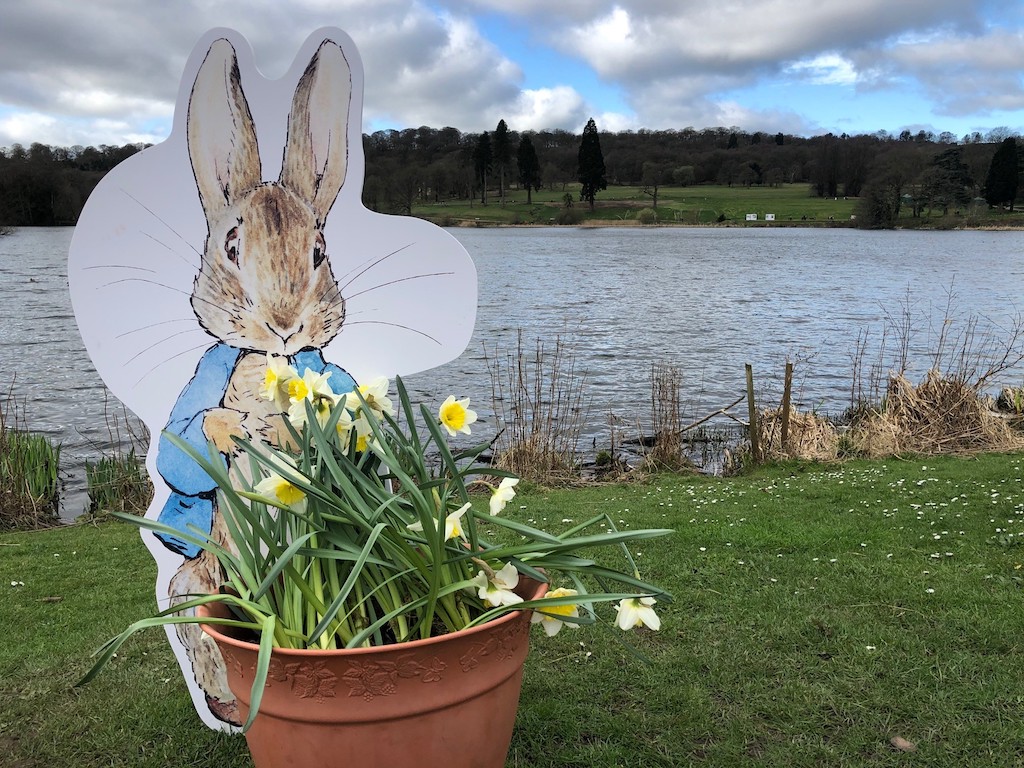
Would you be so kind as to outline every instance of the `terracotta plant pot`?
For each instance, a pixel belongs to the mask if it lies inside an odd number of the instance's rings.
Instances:
[[[345,650],[297,650],[275,649],[259,713],[245,736],[256,768],[281,768],[285,766],[357,766],[361,768],[503,768],[514,726],[530,629],[530,611],[517,611],[478,627],[428,639],[380,647]],[[246,719],[259,646],[231,635],[232,629],[204,624],[201,628],[215,640],[225,659],[230,687],[237,698],[242,718]],[[523,596],[527,599],[541,598],[547,585],[530,581]],[[220,603],[199,608],[209,615],[228,616],[228,609]]]

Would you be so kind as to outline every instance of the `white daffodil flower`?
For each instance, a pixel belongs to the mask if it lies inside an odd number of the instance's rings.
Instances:
[[[471,506],[471,503],[466,503],[459,509],[447,515],[445,523],[444,537],[446,541],[458,537],[465,539],[466,536],[461,527],[461,519]],[[417,522],[408,525],[407,527],[410,531],[421,532],[424,530],[421,522]]]
[[[558,617],[579,617],[578,606],[574,604],[563,604],[536,608],[531,618],[531,623],[540,623],[547,636],[554,636],[562,629],[563,625],[573,628],[577,628],[578,624],[574,622],[567,622]],[[554,598],[575,596],[579,593],[574,589],[562,588],[546,591],[544,598]]]
[[[356,391],[361,395],[367,406],[381,419],[383,414],[394,416],[394,410],[392,402],[388,396],[389,382],[387,377],[382,376],[376,378],[365,384],[358,386]],[[353,405],[362,405],[357,397],[353,395],[349,402]]]
[[[490,579],[482,569],[472,580],[478,591],[478,595],[488,606],[496,607],[521,603],[524,599],[513,591],[519,581],[519,574],[515,567],[512,563],[507,563],[502,569],[494,573]]]
[[[329,386],[328,380],[331,375],[330,371],[320,374],[315,373],[312,369],[307,368],[301,378],[295,378],[289,381],[287,387],[291,405],[288,410],[288,416],[291,423],[297,427],[305,425],[307,418],[305,401],[311,402],[316,412],[318,423],[325,423],[335,405],[340,399]]]
[[[626,631],[638,626],[644,625],[656,632],[660,627],[661,621],[652,607],[657,601],[652,597],[644,597],[642,598],[630,598],[621,600],[616,607],[617,612],[616,625]]]
[[[507,477],[502,480],[497,488],[493,489],[491,497],[489,501],[489,511],[492,516],[499,514],[504,508],[508,502],[514,498],[516,494],[514,487],[519,483],[519,479]]]
[[[469,408],[469,398],[458,400],[453,396],[449,396],[442,404],[439,409],[439,420],[451,437],[459,433],[468,434],[472,433],[469,426],[477,420],[477,413]]]
[[[271,499],[300,513],[304,511],[306,506],[306,493],[279,472],[264,468],[266,477],[255,485],[254,489],[256,493]],[[294,462],[288,457],[282,454],[274,454],[275,462],[280,462],[281,472],[294,467]]]
[[[270,401],[274,401],[280,411],[287,411],[289,402],[288,391],[288,382],[299,377],[295,368],[287,363],[287,358],[268,353],[266,357],[266,367],[264,381],[259,393],[262,398]]]
[[[368,419],[362,414],[352,420],[351,428],[356,436],[356,451],[363,452],[370,446],[374,439],[374,435]]]
[[[301,378],[295,378],[288,383],[289,402],[296,403],[306,399],[314,401],[323,398],[329,398],[332,402],[337,400],[337,396],[329,386],[328,381],[331,375],[330,370],[319,374],[307,367]]]

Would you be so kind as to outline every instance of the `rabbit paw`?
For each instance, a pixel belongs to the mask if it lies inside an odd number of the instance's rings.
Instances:
[[[250,436],[242,424],[247,414],[238,410],[226,408],[211,408],[204,414],[203,429],[206,438],[214,443],[218,450],[225,454],[230,454],[237,448],[232,437],[238,437],[249,440]]]
[[[234,725],[241,725],[236,701],[228,686],[224,661],[215,643],[197,624],[186,623],[175,625],[177,635],[185,649],[196,681],[202,690],[211,713],[219,720]],[[172,606],[195,595],[215,593],[219,582],[219,567],[213,557],[204,551],[199,557],[184,562],[172,579],[168,589]],[[194,609],[188,609],[182,613],[194,616]]]

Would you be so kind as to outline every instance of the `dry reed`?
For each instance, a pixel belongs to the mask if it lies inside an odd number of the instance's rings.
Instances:
[[[782,438],[782,408],[761,411],[758,419],[759,443],[763,460],[793,458],[815,461],[831,461],[837,459],[840,444],[838,431],[833,423],[827,419],[814,413],[791,409],[788,418],[788,431],[784,445]]]
[[[587,420],[591,402],[586,394],[587,374],[578,368],[574,348],[562,337],[557,335],[552,345],[537,339],[530,350],[524,342],[523,333],[519,329],[515,351],[485,353],[492,389],[492,398],[497,426],[494,463],[499,467],[513,472],[525,479],[546,484],[564,484],[579,481],[578,448],[582,426]]]
[[[931,370],[917,386],[901,374],[891,375],[883,408],[865,414],[851,426],[848,436],[850,443],[858,453],[870,457],[877,457],[909,453],[928,454],[1015,450],[1024,447],[1024,436],[1012,426],[1008,419],[992,410],[986,398],[982,397],[972,383]]]

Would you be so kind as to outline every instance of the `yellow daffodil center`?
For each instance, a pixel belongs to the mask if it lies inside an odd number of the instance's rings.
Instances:
[[[286,480],[281,478],[274,488],[274,493],[277,499],[283,504],[290,506],[300,502],[305,496],[304,492]]]
[[[466,409],[459,401],[455,401],[444,406],[441,410],[441,419],[444,424],[455,431],[459,431],[465,426],[466,418]]]
[[[277,386],[279,379],[277,372],[272,368],[268,366],[265,373],[264,388],[269,390]]]
[[[561,605],[543,606],[542,609],[544,613],[560,615],[561,616],[572,616],[576,610],[576,604]],[[551,598],[566,597],[576,595],[577,591],[563,588],[559,588],[547,592],[544,597]],[[556,620],[549,617],[548,620]]]
[[[568,616],[572,615],[575,608],[575,606],[571,604],[561,605],[545,606],[543,609],[545,613],[555,614],[562,616]]]
[[[290,399],[294,402],[300,401],[308,397],[310,392],[308,385],[302,378],[293,378],[288,383],[288,394]]]

